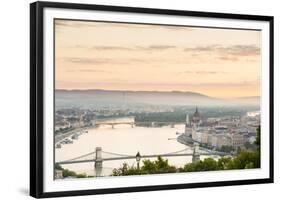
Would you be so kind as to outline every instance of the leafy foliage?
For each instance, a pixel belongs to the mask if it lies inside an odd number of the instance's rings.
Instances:
[[[227,169],[244,169],[255,168],[259,168],[260,166],[260,153],[257,151],[251,152],[253,151],[242,151],[239,155],[233,158],[227,165]]]
[[[212,171],[219,170],[218,163],[214,159],[210,158],[207,158],[202,161],[201,160],[197,162],[186,164],[183,169],[182,172],[190,172],[207,171]]]
[[[258,147],[258,151],[260,151],[260,125],[257,129],[257,136],[255,142],[255,143]]]
[[[115,176],[137,175],[146,174],[153,174],[168,173],[172,173],[177,172],[177,168],[173,166],[169,165],[168,160],[161,157],[158,157],[157,160],[153,161],[149,160],[144,160],[143,162],[143,166],[140,167],[140,168],[132,166],[131,167],[126,163],[124,163],[122,167],[117,169],[114,169],[112,175]]]
[[[73,171],[71,171],[67,169],[63,169],[63,177],[75,177],[78,175]]]
[[[62,166],[57,163],[55,163],[55,169],[59,170],[63,170],[63,168],[61,167]]]

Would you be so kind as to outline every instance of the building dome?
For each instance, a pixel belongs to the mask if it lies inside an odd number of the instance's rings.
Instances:
[[[192,122],[195,123],[200,123],[201,121],[201,116],[199,112],[198,113],[198,109],[196,106],[196,111],[195,112],[192,116]]]
[[[196,106],[196,110],[194,114],[193,113],[193,117],[200,118],[200,115],[198,111],[198,108]]]

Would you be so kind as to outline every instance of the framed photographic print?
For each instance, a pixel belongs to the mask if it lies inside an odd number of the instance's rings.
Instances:
[[[273,183],[273,16],[262,16],[143,8],[48,2],[35,2],[30,5],[30,115],[30,195],[38,198],[63,196],[145,191],[265,183]]]

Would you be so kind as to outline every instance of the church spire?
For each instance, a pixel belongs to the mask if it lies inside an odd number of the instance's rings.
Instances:
[[[193,115],[193,117],[199,117],[200,115],[198,111],[198,107],[196,105],[196,110]]]

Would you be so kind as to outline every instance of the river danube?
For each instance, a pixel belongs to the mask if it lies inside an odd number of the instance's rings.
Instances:
[[[153,128],[137,127],[132,128],[125,125],[121,125],[114,128],[104,126],[104,127],[89,129],[87,133],[81,134],[77,140],[73,140],[73,144],[63,144],[61,149],[56,149],[55,156],[56,162],[68,160],[94,151],[96,147],[101,147],[103,152],[112,152],[117,154],[134,155],[139,151],[141,155],[162,154],[179,151],[187,148],[187,146],[177,142],[176,137],[179,136],[175,133],[180,132],[181,134],[184,130],[184,125],[176,125],[174,128],[170,127]],[[113,169],[116,168],[121,167],[124,162],[128,163],[130,165],[136,166],[136,159],[128,159],[130,160],[125,160],[103,161],[102,176],[107,176],[111,174]],[[63,165],[64,168],[80,173],[85,173],[88,175],[96,175],[94,163],[81,163],[79,164],[73,164]],[[192,161],[192,156],[185,156],[183,157],[168,157],[169,163],[178,167],[183,166],[183,165]],[[105,153],[101,153],[103,157],[116,157],[116,156]],[[192,149],[188,149],[181,153],[191,153]],[[87,156],[87,159],[93,159],[95,155]],[[152,161],[157,158],[151,158]]]

